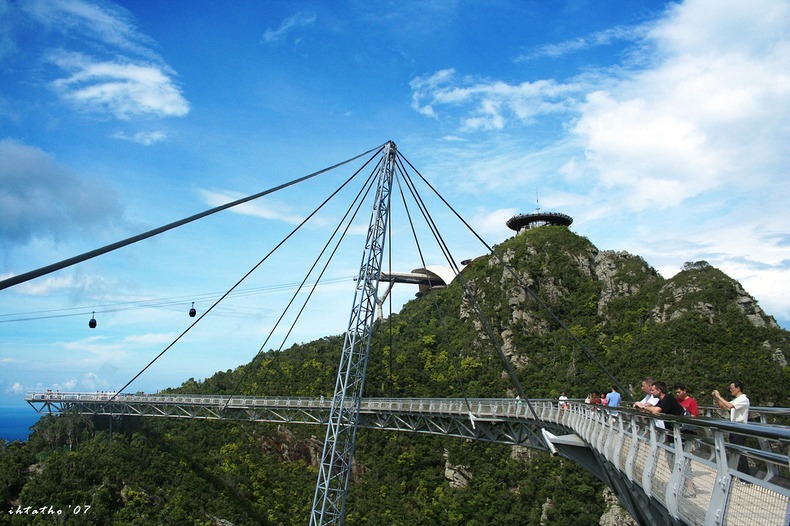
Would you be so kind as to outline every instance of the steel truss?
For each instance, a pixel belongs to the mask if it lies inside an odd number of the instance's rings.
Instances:
[[[385,146],[379,166],[376,195],[358,279],[354,302],[341,356],[327,427],[310,520],[310,525],[340,525],[343,521],[343,514],[354,451],[356,434],[363,391],[373,325],[375,320],[376,302],[390,208],[390,197],[395,169],[396,145],[390,141]]]
[[[448,436],[511,445],[519,445],[548,451],[547,444],[540,438],[541,428],[547,428],[555,433],[567,433],[567,429],[561,426],[530,419],[523,406],[513,406],[512,401],[503,399],[387,399],[363,398],[358,417],[358,427],[373,429]],[[93,415],[178,418],[294,424],[327,425],[331,401],[314,398],[235,397],[228,404],[227,397],[206,395],[120,395],[113,399],[107,394],[72,393],[57,396],[40,393],[27,395],[26,400],[41,414],[75,413]],[[474,415],[468,412],[469,407],[473,407]]]

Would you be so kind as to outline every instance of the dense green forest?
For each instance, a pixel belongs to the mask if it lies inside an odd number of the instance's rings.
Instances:
[[[671,383],[683,381],[702,404],[711,404],[708,393],[740,378],[753,404],[790,406],[790,334],[780,328],[735,281],[705,262],[690,262],[672,279],[664,279],[639,256],[600,250],[565,227],[532,228],[496,246],[496,255],[476,259],[451,286],[407,302],[400,312],[376,323],[365,389],[368,396],[451,397],[510,397],[516,394],[497,351],[499,347],[513,365],[529,397],[584,396],[591,390],[608,391],[611,382],[596,360],[626,387],[625,400],[633,397],[642,377],[650,375]],[[276,426],[257,423],[65,416],[42,418],[27,443],[2,444],[0,448],[0,498],[6,506],[0,524],[165,524],[184,525],[307,524],[325,429],[317,426]],[[596,525],[607,511],[604,487],[588,473],[567,460],[532,450],[432,436],[360,430],[345,522],[350,525]],[[190,379],[171,391],[194,393],[229,393],[318,396],[331,394],[344,337],[340,334],[264,354],[249,363],[202,380]],[[485,322],[475,316],[473,297],[479,302]],[[12,513],[25,507],[45,513]],[[451,481],[447,470],[461,475]]]

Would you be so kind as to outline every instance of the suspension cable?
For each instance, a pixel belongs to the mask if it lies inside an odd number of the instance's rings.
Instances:
[[[61,261],[38,269],[11,277],[0,281],[0,290],[25,282],[62,269],[140,241],[232,207],[254,200],[317,176],[354,161],[374,151],[381,152],[385,145],[380,145],[356,156],[331,166],[264,191],[202,212],[149,231]]]
[[[399,153],[399,155],[414,171],[420,178],[477,239],[481,242],[503,267],[539,305],[542,309],[546,311],[551,317],[607,376],[620,390],[620,392],[626,392],[622,385],[613,375],[595,356],[586,345],[583,344],[570,329],[546,304],[532,289],[520,275],[497,254],[491,246],[481,238],[471,226],[462,217],[409,161]]]
[[[255,265],[226,292],[204,312],[171,343],[163,350],[119,390],[112,396],[108,402],[114,400],[117,395],[121,393],[172,347],[246,279],[303,226],[315,215],[333,198],[370,163],[376,154],[367,160],[364,164],[339,187],[334,191],[312,212],[303,220],[288,234],[265,256]]]
[[[481,323],[492,345],[497,352],[500,359],[520,398],[526,401],[527,406],[535,419],[538,420],[538,415],[526,394],[511,363],[507,358],[504,352],[501,340],[493,331],[476,297],[469,284],[462,275],[457,266],[454,266],[455,273],[464,291],[464,296],[471,302],[475,314]],[[427,222],[432,225],[432,229],[437,237],[437,242],[446,247],[446,243],[439,233],[434,221],[423,201],[418,193],[415,198],[421,206],[421,210]],[[450,257],[451,264],[455,265],[454,259]],[[449,255],[449,247],[447,247],[445,252]],[[416,193],[416,186],[413,191]],[[530,429],[530,433],[534,435]]]
[[[281,350],[290,335],[328,267],[361,207],[365,199],[373,186],[375,169],[368,177],[328,240],[308,271],[304,279],[294,293],[278,319],[275,323],[258,351],[251,361],[250,366],[245,369],[242,375],[223,406],[223,411],[237,394],[238,394],[249,373],[252,369],[252,365],[259,356],[263,355],[266,346],[298,295],[300,291],[318,264],[321,258],[343,225],[356,204],[356,208],[347,223],[334,248],[291,325],[280,345],[279,350]]]
[[[461,284],[466,296],[472,303],[475,313],[482,324],[491,342],[498,354],[519,396],[526,401],[528,408],[537,421],[538,416],[533,406],[530,402],[523,389],[514,369],[504,353],[501,342],[492,330],[488,321],[484,314],[480,305],[468,284],[461,274],[453,259],[450,255],[449,247],[439,233],[438,229],[424,202],[411,181],[409,180],[416,201],[426,221],[431,227],[432,231],[436,237],[437,242],[442,246],[450,264],[454,266],[455,273]],[[534,434],[530,429],[530,433]]]
[[[423,253],[420,244],[402,186],[399,179],[403,178],[412,195],[412,197],[416,199],[407,174],[402,169],[402,165],[398,167],[403,177],[395,179],[396,181],[401,198],[420,260],[423,268],[427,268]],[[442,328],[442,334],[445,346],[450,351],[452,351],[445,317],[440,309],[435,295],[431,294],[432,303]],[[454,375],[468,413],[472,413],[471,403],[469,401],[464,384],[460,376],[459,367],[452,363]],[[428,286],[431,287],[430,277],[428,277]],[[451,356],[455,357],[457,353],[451,352]]]

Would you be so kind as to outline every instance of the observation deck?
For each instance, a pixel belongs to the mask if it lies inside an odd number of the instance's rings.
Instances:
[[[558,226],[570,226],[574,220],[571,216],[557,212],[543,212],[538,210],[532,213],[515,215],[505,223],[511,229],[518,232],[541,226],[551,225]]]

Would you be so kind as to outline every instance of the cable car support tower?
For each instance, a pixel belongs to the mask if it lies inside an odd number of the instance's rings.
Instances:
[[[341,525],[354,452],[356,435],[372,333],[372,328],[376,313],[376,301],[381,272],[383,254],[390,209],[390,199],[396,163],[397,146],[390,140],[385,146],[378,167],[376,195],[359,272],[354,301],[341,355],[327,427],[310,520],[310,526]]]

